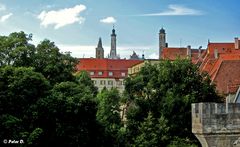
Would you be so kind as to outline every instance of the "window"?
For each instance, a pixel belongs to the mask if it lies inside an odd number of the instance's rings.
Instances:
[[[108,85],[113,85],[113,81],[108,81]]]
[[[100,85],[105,85],[105,80],[101,80],[100,83]]]
[[[123,81],[119,81],[119,85],[123,85]]]
[[[91,70],[90,75],[93,76],[94,74],[93,70],[92,72]]]
[[[117,85],[123,85],[123,81],[119,81],[118,80]]]
[[[99,71],[98,74],[99,75],[103,75],[103,72]]]
[[[93,82],[96,86],[97,82],[96,79],[95,81],[94,79]]]
[[[121,76],[123,76],[124,78],[125,74],[124,71],[123,73],[122,71]]]
[[[109,72],[108,74],[109,76],[113,76],[113,72]]]

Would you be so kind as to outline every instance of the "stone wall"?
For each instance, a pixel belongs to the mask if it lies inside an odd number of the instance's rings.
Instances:
[[[192,104],[192,131],[201,143],[203,147],[235,147],[240,146],[240,104],[234,103],[194,103],[196,104]]]

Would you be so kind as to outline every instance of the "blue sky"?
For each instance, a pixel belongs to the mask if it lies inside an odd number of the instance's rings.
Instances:
[[[240,0],[203,0],[199,1],[189,0],[100,0],[9,0],[0,0],[0,35],[7,35],[12,32],[23,31],[28,34],[33,33],[33,43],[36,44],[46,38],[54,41],[61,51],[71,51],[73,56],[78,57],[95,57],[95,47],[97,46],[98,38],[101,36],[106,57],[109,52],[110,46],[110,34],[114,23],[117,35],[117,52],[123,58],[128,58],[133,51],[140,55],[144,52],[146,58],[157,58],[158,52],[158,32],[161,27],[165,28],[167,35],[167,41],[170,47],[175,47],[191,45],[194,49],[200,46],[206,47],[208,39],[212,42],[233,42],[234,37],[240,37]]]

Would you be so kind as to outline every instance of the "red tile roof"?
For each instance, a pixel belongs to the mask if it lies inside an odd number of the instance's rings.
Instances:
[[[208,45],[207,52],[203,57],[202,63],[199,68],[201,72],[205,71],[209,74],[212,81],[212,82],[216,84],[216,89],[217,89],[219,93],[226,94],[231,93],[235,93],[240,84],[240,49],[235,49],[235,44],[233,43],[209,43]],[[217,57],[214,56],[215,49],[217,52]]]
[[[237,89],[240,85],[240,64],[240,60],[223,60],[219,65],[215,65],[219,67],[215,69],[217,69],[213,74],[211,78],[213,82],[214,83],[216,84],[216,88],[218,92],[223,94],[236,93]]]
[[[215,61],[214,66],[213,64],[211,71],[210,69],[209,74],[213,79],[213,81],[215,77],[214,72],[217,72],[215,71],[219,70],[220,66],[222,63],[222,62],[227,61],[232,61],[236,60],[234,61],[239,60],[240,62],[240,54],[221,54],[217,60],[215,58]]]
[[[210,65],[207,65],[210,63],[211,65],[212,62],[208,60],[215,60],[214,53],[216,49],[219,57],[220,55],[225,54],[240,54],[240,50],[239,49],[235,49],[234,44],[235,43],[209,43],[208,45],[207,52],[203,57],[203,61],[200,67],[200,70],[203,71],[209,71],[209,69],[208,69]]]
[[[162,59],[176,60],[178,58],[186,58],[187,56],[187,48],[163,48],[162,55],[161,53]]]
[[[203,66],[200,66],[200,71],[204,71],[205,72],[210,73],[214,65],[217,60],[215,59],[211,59],[207,60],[203,60],[204,62],[205,63],[201,65]]]
[[[117,59],[104,59],[86,58],[81,58],[80,60],[79,58],[79,63],[76,68],[77,68],[78,71],[85,70],[89,72],[94,72],[94,75],[90,75],[92,79],[93,78],[123,78],[128,75],[128,68],[136,64],[143,62],[142,60],[135,60]],[[98,72],[103,72],[103,74],[102,75],[98,75]],[[111,77],[108,72],[112,72],[113,74]],[[122,73],[125,73],[125,76],[122,76]]]
[[[183,58],[187,58],[188,57],[187,52],[187,48],[176,48],[170,47],[172,48],[167,47],[165,49],[164,47],[161,55],[161,57],[162,59],[175,60],[178,58],[183,59]],[[200,59],[201,61],[202,56],[199,56],[199,49],[191,49],[191,57],[192,63],[197,64]],[[201,54],[200,55],[204,53],[205,51],[206,50],[201,50]]]

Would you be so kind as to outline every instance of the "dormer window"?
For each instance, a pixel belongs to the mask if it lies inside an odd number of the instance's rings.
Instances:
[[[90,74],[92,77],[94,75],[94,71],[91,71]]]
[[[103,75],[103,73],[104,72],[100,71],[98,73],[99,76]]]
[[[113,72],[109,72],[108,74],[109,76],[113,76]]]
[[[125,77],[126,75],[123,71],[121,74],[122,77]]]

